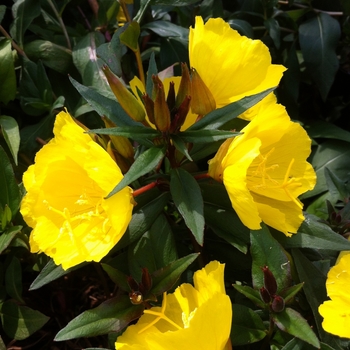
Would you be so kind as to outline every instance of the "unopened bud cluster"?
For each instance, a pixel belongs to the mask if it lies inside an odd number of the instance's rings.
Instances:
[[[157,129],[163,133],[174,133],[178,132],[185,121],[187,115],[190,110],[200,118],[216,108],[215,99],[195,69],[189,70],[186,64],[181,64],[182,72],[180,86],[176,95],[174,84],[171,82],[166,96],[166,90],[160,78],[156,75],[152,76],[153,87],[151,96],[146,93],[142,95],[143,106],[137,99],[126,87],[117,76],[114,75],[106,65],[102,68],[113,92],[124,111],[134,120],[142,123],[147,126],[146,114],[148,119]]]
[[[273,312],[282,312],[285,307],[285,303],[284,299],[280,296],[276,294],[277,292],[277,283],[275,277],[267,265],[261,268],[263,272],[264,276],[264,286],[259,289],[261,299],[264,303],[268,304]]]

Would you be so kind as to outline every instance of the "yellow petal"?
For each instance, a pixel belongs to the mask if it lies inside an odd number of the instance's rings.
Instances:
[[[279,65],[272,65],[268,48],[259,40],[251,40],[241,35],[220,18],[210,19],[204,24],[202,17],[196,17],[195,28],[190,28],[189,43],[189,49],[190,63],[191,67],[195,68],[208,88],[212,92],[218,108],[247,96],[263,91],[269,88],[277,86],[285,68]]]
[[[259,148],[261,143],[259,139],[254,138],[249,140],[248,140],[240,147],[232,148],[232,151],[227,154],[222,163],[224,168],[223,175],[223,181],[234,209],[244,225],[253,230],[257,230],[261,228],[261,219],[252,196],[247,186],[247,172],[249,167],[253,161],[259,154]],[[231,143],[231,147],[234,143],[238,137]]]

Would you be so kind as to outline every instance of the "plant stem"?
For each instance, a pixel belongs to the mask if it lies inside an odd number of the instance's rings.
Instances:
[[[11,40],[11,43],[14,49],[21,55],[26,58],[28,58],[24,51],[18,46],[12,38],[0,24],[0,31],[7,39]]]
[[[135,197],[155,187],[159,184],[159,181],[157,180],[153,182],[151,182],[151,183],[140,188],[136,190],[134,190],[133,195]]]
[[[59,22],[64,35],[67,43],[67,47],[71,50],[72,49],[69,37],[65,26],[61,16],[58,12],[55,6],[52,2],[51,0],[48,0],[48,2],[57,18]]]

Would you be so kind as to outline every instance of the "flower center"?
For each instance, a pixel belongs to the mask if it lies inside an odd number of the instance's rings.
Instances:
[[[163,294],[163,299],[162,306],[160,311],[148,310],[144,310],[144,313],[156,316],[156,318],[139,331],[138,334],[142,333],[143,332],[154,325],[160,320],[162,319],[167,322],[169,323],[179,330],[183,329],[181,327],[166,316],[165,313],[167,302],[167,295],[165,291]]]
[[[259,184],[254,181],[253,189],[279,189],[283,190],[288,197],[302,209],[302,205],[296,198],[292,193],[295,188],[302,186],[302,185],[295,177],[291,175],[291,172],[295,159],[291,159],[282,182],[273,177],[273,171],[281,166],[278,164],[274,164],[267,166],[268,159],[275,150],[273,147],[269,152],[264,155],[260,154],[258,160],[260,161],[257,166],[256,170],[252,171],[252,177],[259,178],[260,182]]]

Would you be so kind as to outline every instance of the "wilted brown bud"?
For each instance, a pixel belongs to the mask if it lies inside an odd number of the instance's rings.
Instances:
[[[137,291],[133,291],[129,293],[129,297],[132,304],[137,305],[142,303],[143,301],[143,296],[141,292]]]

